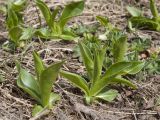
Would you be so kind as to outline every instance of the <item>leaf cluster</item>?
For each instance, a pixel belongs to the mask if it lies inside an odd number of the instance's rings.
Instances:
[[[107,87],[111,84],[116,84],[118,83],[126,85],[131,87],[135,89],[136,87],[135,85],[128,80],[122,77],[122,75],[131,74],[135,74],[140,71],[143,67],[144,63],[143,62],[133,61],[132,62],[124,61],[122,57],[117,56],[117,54],[119,51],[117,48],[117,53],[115,53],[115,63],[109,66],[106,70],[107,71],[103,71],[103,63],[105,58],[106,52],[106,46],[101,46],[103,45],[98,46],[94,46],[94,50],[92,52],[91,49],[82,42],[79,42],[80,53],[81,53],[83,63],[86,69],[87,75],[87,79],[86,79],[81,76],[74,73],[66,72],[68,71],[61,70],[60,73],[64,78],[68,79],[71,83],[79,88],[83,91],[85,95],[84,96],[87,104],[89,104],[93,102],[94,100],[98,99],[102,99],[110,102],[111,101],[116,97],[118,93],[117,91],[112,89],[107,91],[106,92],[106,87]],[[124,51],[122,50],[118,55],[122,56],[122,55]]]
[[[128,6],[127,9],[129,13],[130,13],[132,17],[128,20],[128,28],[129,26],[130,30],[134,30],[133,27],[137,28],[146,29],[157,31],[160,31],[160,18],[157,7],[156,8],[155,0],[150,0],[150,10],[153,16],[151,17],[153,18],[148,18],[143,15],[142,11],[136,8]]]
[[[7,4],[6,11],[7,18],[6,19],[6,24],[9,34],[9,38],[10,36],[11,43],[13,43],[15,48],[18,47],[23,47],[23,40],[24,40],[28,39],[25,37],[27,33],[26,34],[26,29],[22,26],[23,22],[23,15],[22,13],[25,8],[26,8],[27,4],[27,0],[16,0],[18,1],[13,0],[9,0]]]
[[[60,97],[59,95],[52,92],[52,87],[53,83],[55,83],[57,77],[59,72],[60,68],[62,65],[64,61],[59,62],[55,63],[48,67],[46,67],[42,61],[39,56],[36,52],[33,52],[34,63],[36,74],[36,76],[34,76],[21,67],[19,63],[18,62],[16,63],[18,72],[19,72],[19,76],[17,81],[17,85],[21,88],[36,100],[39,104],[38,106],[37,104],[33,110],[33,115],[35,115],[47,108],[51,108],[54,102],[60,99]]]
[[[81,14],[84,8],[84,1],[73,2],[65,6],[65,7],[62,12],[63,13],[59,13],[60,11],[60,7],[55,8],[53,12],[52,12],[44,2],[40,0],[36,0],[36,4],[40,10],[44,17],[48,28],[41,28],[37,30],[35,34],[43,38],[60,38],[66,40],[74,40],[76,36],[75,34],[71,32],[68,28],[65,28],[66,23],[73,17],[77,16]]]
[[[35,2],[37,6],[40,10],[46,22],[47,26],[48,27],[43,28],[43,27],[38,28],[38,29],[24,25],[24,20],[23,22],[24,17],[22,13],[27,6],[27,0],[9,0],[7,4],[7,6],[5,10],[4,9],[0,10],[5,12],[6,9],[6,25],[7,27],[10,40],[10,42],[5,44],[4,44],[3,48],[7,49],[11,49],[9,47],[12,49],[19,47],[21,48],[22,47],[23,48],[26,42],[35,36],[38,37],[48,39],[56,39],[73,40],[77,37],[70,29],[69,27],[66,27],[67,22],[73,17],[77,16],[81,14],[84,8],[84,1],[72,2],[71,3],[66,5],[62,11],[61,13],[61,9],[59,5],[57,8],[55,8],[53,12],[50,9],[42,0],[35,0]]]

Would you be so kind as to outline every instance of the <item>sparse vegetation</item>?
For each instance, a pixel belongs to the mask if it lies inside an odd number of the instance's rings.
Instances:
[[[160,96],[159,89],[160,57],[159,36],[160,27],[159,4],[157,0],[141,1],[121,1],[117,2],[102,0],[103,2],[99,1],[83,0],[66,2],[41,0],[35,0],[31,1],[25,0],[8,0],[0,3],[0,54],[0,102],[0,118],[5,119],[28,119],[32,120],[41,119],[81,119],[85,120],[98,119],[100,120],[109,118],[114,120],[123,119],[131,120],[132,119],[159,119],[159,100]],[[128,16],[127,11],[128,11],[131,16]]]

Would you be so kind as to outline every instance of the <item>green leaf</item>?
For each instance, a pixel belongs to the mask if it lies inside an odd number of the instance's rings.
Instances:
[[[48,39],[51,33],[50,33],[49,29],[45,28],[39,28],[41,29],[36,29],[34,35],[35,35],[42,38]]]
[[[96,19],[102,24],[100,25],[107,26],[108,26],[109,20],[108,18],[105,18],[101,16],[96,16]]]
[[[132,88],[135,89],[137,88],[136,85],[135,85],[131,82],[130,81],[120,77],[115,77],[117,78],[114,78],[109,81],[108,80],[109,84],[123,84]]]
[[[18,27],[14,27],[9,31],[9,35],[12,41],[18,46],[19,42],[20,42],[20,38],[22,34],[22,29],[21,28],[17,26]]]
[[[7,13],[7,18],[6,22],[8,29],[10,29],[18,25],[19,22],[17,14],[14,12],[16,11],[14,11],[10,8],[8,8]]]
[[[49,104],[49,108],[51,108],[54,103],[55,105],[55,102],[60,100],[61,98],[59,95],[52,92],[50,96]]]
[[[67,5],[66,6],[63,11],[59,21],[60,23],[61,29],[63,29],[65,25],[68,21],[69,19],[75,16],[77,16],[81,14],[84,8],[84,0],[76,2],[73,2]]]
[[[20,67],[20,64],[17,62],[16,64],[18,72],[19,72],[19,76],[17,80],[17,85],[21,88],[26,92],[29,94],[36,100],[40,103],[41,103],[40,96],[40,90],[37,82],[32,75]]]
[[[159,16],[158,10],[156,6],[155,0],[150,0],[150,9],[154,18],[157,19]]]
[[[128,20],[131,22],[133,27],[139,28],[143,29],[141,28],[146,29],[160,31],[160,24],[151,19],[143,17],[133,17]]]
[[[135,74],[139,72],[144,66],[145,63],[143,62],[134,61],[130,63],[133,64],[122,72],[124,72],[124,74]]]
[[[34,32],[34,28],[30,27],[26,28],[21,29],[23,30],[22,34],[20,38],[20,40],[26,40],[31,39],[34,34],[35,30]]]
[[[92,59],[92,55],[90,50],[84,43],[80,42],[79,41],[79,45],[78,43],[80,50],[80,51],[82,58],[84,64],[87,70],[88,75],[91,80],[92,78],[94,64]]]
[[[34,105],[33,109],[32,110],[32,116],[36,117],[34,116],[36,116],[45,110],[46,109],[39,105]]]
[[[95,82],[95,85],[94,83],[90,90],[90,96],[96,96],[100,91],[101,93],[101,90],[109,84],[109,80],[110,82],[112,78],[107,78],[103,77],[103,78]]]
[[[94,66],[93,79],[93,83],[91,84],[93,84],[98,80],[99,80],[102,73],[102,68],[103,64],[106,51],[106,48],[102,47],[101,49],[96,49],[94,52]]]
[[[125,72],[124,71],[128,70],[129,67],[133,65],[133,63],[131,62],[118,62],[120,63],[116,63],[112,65],[111,65],[105,73],[100,80],[96,81],[95,83],[91,88],[91,95],[95,95],[99,93],[102,89],[110,83],[111,83],[112,80],[115,79],[116,76],[123,75],[121,74]]]
[[[132,23],[129,19],[128,22],[127,22],[129,30],[134,31],[135,31],[135,27],[134,29]]]
[[[54,11],[53,10],[52,17],[53,21],[55,21],[57,15],[60,9],[58,6]]]
[[[33,53],[34,63],[36,73],[38,81],[40,80],[40,76],[43,71],[45,68],[43,61],[40,59],[40,57],[37,52],[34,51]]]
[[[118,95],[118,91],[116,90],[110,89],[112,90],[109,90],[103,93],[98,94],[96,97],[97,98],[99,98],[109,102],[113,101],[117,96]]]
[[[142,11],[134,7],[127,6],[127,8],[126,8],[129,13],[134,17],[138,17],[142,16]]]
[[[117,62],[121,62],[124,61],[125,55],[127,51],[127,37],[128,36],[124,35],[122,36],[117,40],[113,41],[115,42],[113,45],[113,51],[112,49],[113,54],[113,58],[115,63]]]
[[[118,74],[125,70],[133,64],[130,62],[119,62],[117,63],[116,63],[110,66],[103,76],[103,78],[107,78],[112,77],[118,75],[120,75]]]
[[[118,83],[126,85],[133,88],[134,89],[136,89],[136,86],[128,80],[125,79],[120,77],[113,77],[109,78],[103,77],[103,78],[96,82],[93,87],[92,87],[90,91],[90,95],[95,96],[103,89],[108,85],[111,84],[117,84]]]
[[[80,76],[76,74],[61,70],[60,72],[61,76],[62,76],[67,79],[73,84],[77,87],[81,89],[86,95],[89,95],[89,90],[87,82],[84,80],[86,79],[84,79]]]
[[[63,31],[62,30],[59,23],[58,22],[54,22],[54,26],[52,28],[52,34],[51,32],[52,36],[57,36],[61,35]]]
[[[16,0],[16,1],[12,3],[12,9],[17,12],[19,12],[23,10],[24,10],[25,6],[26,8],[27,0]]]
[[[47,5],[42,1],[40,0],[36,0],[36,5],[38,6],[42,13],[46,21],[47,25],[51,28],[53,27],[54,23],[54,21],[53,21],[51,12]]]
[[[60,68],[64,62],[65,61],[61,61],[61,62],[54,63],[54,64],[44,70],[41,74],[39,83],[40,85],[40,89],[41,95],[42,105],[43,107],[48,105],[49,103],[50,98],[51,94],[52,86],[56,79],[58,75]]]
[[[74,36],[62,34],[63,35],[61,35],[58,37],[64,40],[75,40],[75,37]]]

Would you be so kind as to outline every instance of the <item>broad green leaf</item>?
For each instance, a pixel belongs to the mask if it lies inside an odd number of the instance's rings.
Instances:
[[[35,30],[34,32],[34,28],[30,27],[26,28],[21,29],[23,30],[22,34],[20,38],[20,40],[26,40],[31,39],[34,34]]]
[[[17,0],[14,2],[12,2],[12,8],[14,11],[19,12],[23,10],[24,10],[25,6],[26,8],[27,0]]]
[[[32,75],[23,69],[19,67],[21,66],[17,65],[17,68],[19,72],[19,78],[17,80],[17,85],[21,88],[26,92],[29,94],[36,100],[40,103],[41,103],[40,96],[40,92],[38,84],[36,80],[34,79]]]
[[[120,75],[118,74],[122,72],[132,65],[132,63],[130,62],[119,62],[117,63],[116,63],[110,66],[103,76],[103,78],[107,78],[112,77],[118,75]]]
[[[117,96],[118,95],[118,91],[116,90],[110,89],[112,90],[109,90],[103,93],[98,94],[96,97],[97,98],[99,98],[109,102],[112,102]]]
[[[129,19],[128,22],[127,22],[129,30],[134,31],[135,31],[135,27],[134,29],[132,23]]]
[[[101,49],[96,49],[94,52],[94,64],[93,79],[93,83],[91,84],[93,84],[98,80],[99,80],[102,73],[102,68],[103,64],[106,51],[106,48],[102,47]]]
[[[42,1],[40,0],[36,0],[36,5],[38,6],[42,13],[46,21],[47,25],[51,28],[53,27],[54,22],[53,21],[51,12],[47,5]]]
[[[63,29],[65,25],[68,21],[69,19],[75,16],[77,16],[81,14],[84,8],[84,0],[76,2],[69,3],[71,4],[66,5],[63,11],[59,21],[60,23],[61,29]]]
[[[61,35],[60,36],[61,39],[68,40],[75,40],[73,41],[78,42],[77,38],[78,40],[78,36],[72,32],[70,28],[67,28],[65,27]]]
[[[12,41],[13,41],[17,46],[20,40],[20,38],[22,34],[22,29],[21,28],[17,26],[18,27],[14,27],[9,31],[9,35]]]
[[[10,29],[18,25],[19,19],[18,21],[18,17],[15,12],[16,11],[14,11],[10,8],[8,8],[7,13],[7,20],[6,21],[8,29]]]
[[[80,42],[79,41],[79,46],[81,55],[83,60],[83,63],[85,66],[86,67],[89,78],[90,79],[92,79],[93,70],[94,64],[92,59],[92,55],[90,50],[89,49],[84,43]]]
[[[51,108],[54,103],[55,105],[55,102],[60,100],[61,98],[59,95],[52,92],[50,96],[49,104],[49,108]]]
[[[84,80],[86,79],[84,79],[80,76],[76,74],[61,70],[60,72],[61,76],[62,76],[67,79],[73,84],[77,87],[81,89],[86,95],[89,95],[89,90],[87,82]]]
[[[127,8],[126,8],[129,13],[134,17],[137,17],[142,16],[142,11],[134,7],[127,6]]]
[[[74,38],[77,37],[78,37],[73,31],[71,28],[66,27],[65,26],[62,34],[74,37]]]
[[[98,94],[100,94],[98,93],[102,91],[101,90],[109,84],[109,80],[110,82],[112,78],[107,78],[103,77],[103,78],[98,80],[98,81],[95,82],[95,85],[94,83],[90,90],[90,96],[96,96]]]
[[[131,82],[130,81],[120,77],[116,77],[116,78],[111,79],[111,81],[108,81],[110,85],[111,84],[123,84],[132,88],[135,89],[137,88],[136,85],[135,85]]]
[[[96,19],[102,24],[100,25],[107,26],[108,26],[109,20],[108,18],[105,18],[101,16],[96,16]]]
[[[26,71],[25,70],[21,68],[20,75],[20,79],[21,81],[24,85],[26,87],[33,91],[38,95],[39,95],[39,88],[38,83],[31,74]]]
[[[34,51],[33,53],[34,63],[35,69],[37,76],[38,82],[40,80],[40,76],[42,72],[45,68],[43,61],[40,59],[40,57],[37,52]]]
[[[64,40],[76,40],[74,36],[73,36],[62,34],[63,35],[59,35],[59,39],[60,38]]]
[[[45,28],[39,28],[41,29],[36,29],[34,35],[42,38],[48,39],[50,35],[50,33],[49,29]]]
[[[127,51],[127,36],[123,35],[125,36],[120,37],[119,39],[114,41],[113,48],[112,52],[113,50],[113,58],[115,63],[124,61],[125,55]]]
[[[56,79],[58,75],[60,68],[64,62],[65,61],[61,61],[61,62],[54,63],[54,64],[44,70],[41,74],[39,83],[40,87],[40,91],[41,95],[42,105],[43,107],[49,104],[49,102],[51,94],[52,86]]]
[[[36,117],[34,116],[36,116],[45,110],[46,109],[39,105],[34,105],[33,109],[32,110],[32,116]]]
[[[103,78],[96,82],[93,87],[92,87],[90,91],[90,95],[94,96],[98,94],[103,88],[110,84],[119,84],[117,83],[122,84],[123,84],[133,88],[134,89],[136,89],[136,86],[128,80],[124,79],[125,78],[117,77],[107,78],[103,77]]]
[[[128,20],[131,22],[133,27],[139,28],[143,29],[141,28],[146,29],[160,31],[160,24],[151,19],[143,17],[133,17]]]
[[[145,63],[143,62],[139,62],[135,61],[130,63],[133,64],[122,72],[124,72],[124,74],[135,74],[139,72],[144,66]]]
[[[155,0],[150,0],[150,9],[154,18],[157,19],[159,16],[158,10],[156,6]]]

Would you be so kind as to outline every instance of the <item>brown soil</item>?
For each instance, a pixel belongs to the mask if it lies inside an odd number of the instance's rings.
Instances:
[[[116,86],[120,93],[117,99],[111,103],[97,102],[90,106],[85,105],[83,99],[82,94],[80,90],[72,86],[62,78],[59,77],[57,81],[55,86],[54,91],[60,94],[62,98],[51,111],[47,111],[47,115],[44,115],[38,119],[41,120],[160,120],[160,107],[155,105],[156,101],[160,94],[160,75],[148,76],[150,75],[144,75],[144,80],[138,81],[133,79],[133,82],[138,86],[138,90],[132,90],[126,87]],[[72,48],[77,44],[74,42],[62,42],[64,41],[57,42],[52,40],[48,41],[39,41],[37,42],[33,41],[25,47],[27,48],[25,52],[19,52],[17,51],[14,53],[7,52],[0,48],[0,71],[5,79],[5,81],[0,84],[0,120],[26,120],[30,119],[33,120],[37,118],[31,118],[31,110],[33,106],[36,102],[27,94],[17,87],[16,82],[17,76],[18,74],[15,68],[14,61],[18,59],[22,64],[22,65],[33,73],[34,69],[32,55],[32,51],[34,50],[38,51],[46,64],[50,64],[54,62],[62,59],[66,59],[66,63],[63,66],[64,69],[81,74],[84,70],[83,64],[79,62],[78,59],[73,57],[73,52]],[[77,18],[73,19],[71,23],[78,23],[82,22],[86,25],[91,25],[96,23],[95,16],[99,15],[108,16],[111,22],[116,25],[123,30],[125,30],[127,26],[127,20],[125,6],[130,4],[136,6],[143,7],[146,15],[150,15],[148,7],[148,3],[143,0],[137,3],[132,0],[86,0],[86,6],[85,10],[83,14]],[[29,6],[25,13],[27,17],[25,18],[26,24],[32,25],[36,27],[38,26],[37,13],[35,8],[33,2],[30,2]],[[153,43],[152,41],[153,46],[158,47],[160,43],[159,40],[160,33],[156,32],[143,30],[144,31],[140,30],[136,33],[144,35],[151,35]],[[6,41],[6,30],[4,28],[0,30],[0,45]],[[59,4],[63,4],[67,2],[65,0],[58,2],[52,2],[48,0],[48,5],[52,7]],[[0,15],[0,26],[4,26],[4,22],[5,20],[4,16]],[[130,39],[134,35],[128,34]],[[160,2],[157,0],[158,5],[160,6]]]

